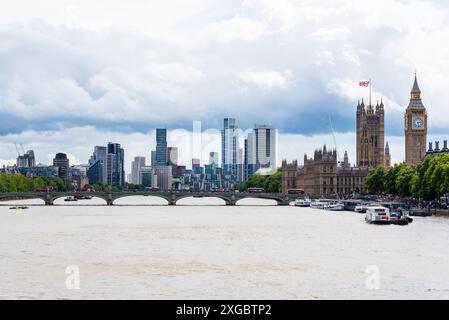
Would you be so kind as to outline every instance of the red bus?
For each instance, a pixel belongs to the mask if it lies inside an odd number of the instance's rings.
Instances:
[[[34,191],[39,193],[48,192],[53,192],[54,188],[53,190],[53,187],[49,186],[51,187],[38,188]]]
[[[264,193],[267,191],[263,188],[248,188],[247,191],[249,193]]]
[[[305,193],[304,189],[288,189],[287,192],[289,194],[305,194]]]

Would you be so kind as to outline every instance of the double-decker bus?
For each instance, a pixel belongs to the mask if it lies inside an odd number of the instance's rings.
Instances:
[[[289,194],[305,194],[305,193],[304,189],[288,189],[287,192]]]
[[[55,189],[51,186],[47,187],[45,187],[37,188],[36,187],[35,192],[41,193],[48,192],[53,192],[54,190]]]
[[[267,191],[263,188],[260,188],[255,187],[251,188],[248,188],[247,191],[249,193],[264,193]]]

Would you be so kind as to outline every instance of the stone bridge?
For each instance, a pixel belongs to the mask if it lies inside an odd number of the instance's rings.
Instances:
[[[64,198],[71,196],[76,197],[88,196],[100,198],[104,200],[108,206],[112,206],[117,199],[128,197],[138,196],[157,197],[165,199],[169,205],[176,205],[179,200],[186,198],[219,198],[225,201],[226,205],[232,206],[237,204],[238,201],[249,198],[275,200],[277,205],[284,206],[288,205],[298,197],[298,195],[290,195],[278,193],[242,193],[230,192],[226,193],[208,192],[109,192],[105,192],[40,192],[18,193],[0,193],[0,201],[19,199],[40,199],[44,201],[46,205],[53,205],[57,199]]]

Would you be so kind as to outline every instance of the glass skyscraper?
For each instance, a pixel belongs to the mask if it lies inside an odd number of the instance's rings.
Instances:
[[[224,126],[222,132],[222,160],[223,174],[230,177],[232,183],[237,182],[238,178],[238,169],[237,165],[238,159],[238,142],[236,120],[232,118],[224,118]]]
[[[125,181],[124,162],[124,150],[119,144],[113,143],[109,143],[107,149],[107,161],[106,165],[107,183],[109,185],[115,186],[119,186],[124,185]]]
[[[168,164],[167,135],[167,129],[156,129],[156,165],[161,166],[165,166]]]
[[[267,168],[276,169],[277,163],[277,130],[270,126],[262,125],[260,126],[256,126],[251,133],[249,133],[247,138],[245,141],[245,181],[258,170],[262,168]]]

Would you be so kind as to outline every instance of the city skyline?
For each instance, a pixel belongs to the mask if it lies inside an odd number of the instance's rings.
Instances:
[[[56,152],[67,152],[72,163],[84,163],[92,146],[104,144],[111,140],[121,143],[128,152],[126,166],[128,173],[133,155],[151,156],[137,152],[154,139],[150,129],[165,126],[169,131],[190,130],[192,119],[198,119],[209,128],[220,130],[222,118],[229,117],[238,119],[239,127],[250,130],[255,123],[271,125],[279,130],[279,157],[293,160],[323,144],[334,145],[327,118],[333,117],[339,151],[348,150],[351,163],[355,163],[353,105],[363,97],[368,101],[368,91],[357,86],[359,80],[371,78],[373,82],[373,104],[383,99],[385,106],[385,135],[390,144],[393,164],[403,160],[403,113],[408,103],[408,93],[416,69],[424,92],[423,101],[429,110],[429,141],[442,140],[447,134],[446,124],[449,118],[444,109],[449,96],[446,88],[446,75],[449,70],[448,54],[441,45],[449,35],[448,4],[438,1],[421,3],[409,1],[388,0],[361,5],[349,0],[325,1],[196,1],[192,3],[176,0],[151,5],[137,0],[126,4],[100,0],[93,4],[81,0],[75,4],[45,0],[37,4],[26,3],[27,11],[23,13],[23,0],[5,6],[0,14],[0,29],[6,44],[0,51],[1,70],[0,83],[0,164],[11,163],[17,156],[13,142],[23,143],[27,149],[42,150],[36,157],[38,162],[50,163]],[[399,11],[409,19],[396,19]],[[176,147],[185,150],[188,143],[180,143]]]

